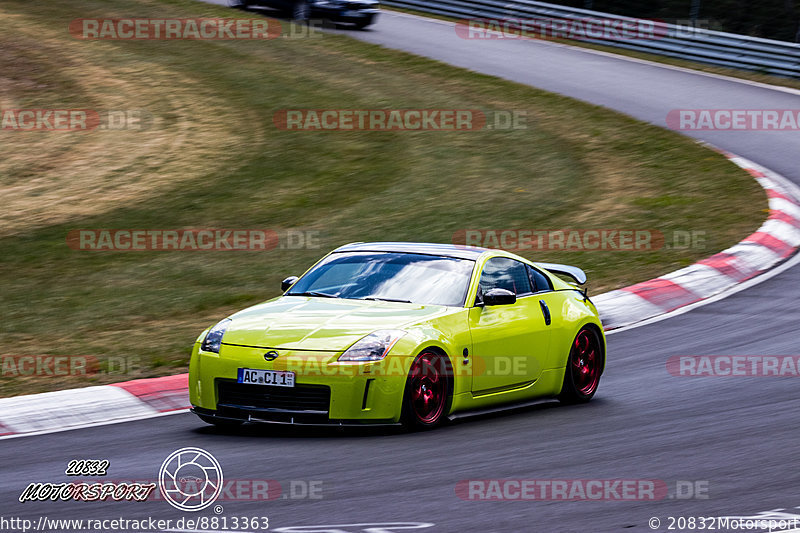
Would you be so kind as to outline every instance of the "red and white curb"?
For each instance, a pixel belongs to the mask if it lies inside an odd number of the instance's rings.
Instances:
[[[661,277],[593,297],[606,330],[614,329],[634,324],[719,296],[779,264],[795,253],[800,245],[800,189],[785,178],[749,160],[724,152],[731,161],[751,174],[766,191],[769,203],[770,215],[763,225],[754,233],[734,246],[699,262]]]
[[[599,311],[606,330],[612,330],[649,320],[702,302],[720,298],[742,287],[743,283],[769,270],[795,253],[800,245],[800,189],[785,178],[744,158],[725,153],[731,161],[749,172],[766,191],[769,201],[770,215],[766,222],[754,233],[735,246],[692,265],[658,278],[592,297]],[[186,411],[189,407],[188,373],[166,377],[136,380],[114,384],[0,399],[0,439],[39,434],[155,417]]]
[[[189,408],[188,373],[166,377],[135,380],[103,386],[96,386],[0,399],[0,439],[17,436],[38,434],[154,417],[184,411]]]

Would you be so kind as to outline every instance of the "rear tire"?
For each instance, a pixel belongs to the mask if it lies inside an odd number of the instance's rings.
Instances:
[[[435,428],[443,424],[449,410],[452,394],[452,385],[449,361],[447,357],[431,351],[424,351],[413,362],[407,379],[403,401],[402,422],[405,427],[412,430],[426,430]]]
[[[603,369],[604,357],[602,346],[598,332],[594,328],[584,327],[578,333],[572,344],[566,366],[562,388],[558,398],[562,403],[585,403],[592,399],[597,390]]]

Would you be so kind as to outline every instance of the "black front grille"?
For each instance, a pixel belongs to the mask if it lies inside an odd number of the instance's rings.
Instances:
[[[302,411],[315,411],[328,412],[330,401],[330,388],[322,385],[297,385],[293,387],[280,387],[263,385],[241,384],[233,380],[217,379],[218,403],[219,407],[232,407],[242,409]]]

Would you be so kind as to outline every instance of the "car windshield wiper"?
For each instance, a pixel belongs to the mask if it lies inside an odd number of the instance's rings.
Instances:
[[[411,301],[403,299],[384,298],[382,297],[365,297],[360,299],[364,300],[383,301],[389,302],[408,303],[412,303]]]
[[[339,296],[326,293],[315,291],[304,291],[306,292],[290,293],[287,295],[308,296],[320,297],[331,298],[337,298]]]

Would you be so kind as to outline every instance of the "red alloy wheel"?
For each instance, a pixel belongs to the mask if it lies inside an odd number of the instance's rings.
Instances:
[[[448,380],[442,372],[442,360],[437,354],[429,353],[423,353],[414,362],[410,370],[410,382],[411,404],[414,414],[418,421],[426,426],[436,423],[443,414],[448,396]]]
[[[573,345],[570,357],[570,364],[572,375],[573,383],[578,392],[584,396],[591,396],[597,388],[601,372],[602,359],[596,335],[586,329],[582,329],[576,338]]]

